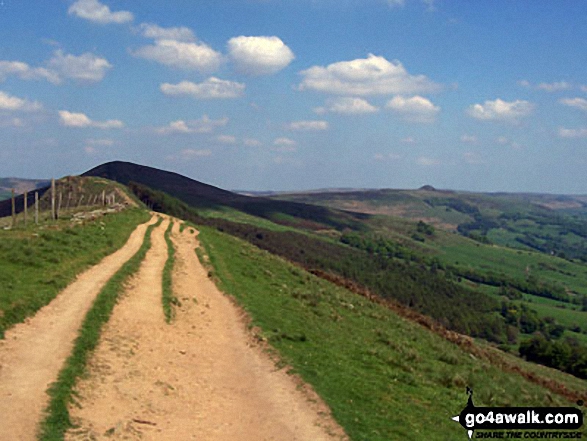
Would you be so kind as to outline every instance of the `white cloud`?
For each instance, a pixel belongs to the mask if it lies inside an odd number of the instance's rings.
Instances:
[[[435,158],[433,158],[425,156],[421,156],[416,159],[416,164],[418,165],[427,167],[439,165],[441,164],[441,161]]]
[[[216,139],[217,141],[222,144],[232,145],[236,144],[237,140],[235,136],[229,135],[220,135],[216,137]]]
[[[297,145],[296,141],[293,140],[285,137],[281,137],[274,140],[273,145],[276,146],[272,149],[275,151],[284,152],[293,152],[297,150]]]
[[[409,121],[420,122],[432,122],[440,110],[440,107],[436,106],[429,100],[420,96],[415,96],[410,98],[406,98],[401,96],[396,96],[388,102],[385,107],[403,116],[403,118]]]
[[[315,120],[313,121],[297,121],[289,123],[287,127],[289,130],[300,131],[319,131],[328,130],[330,124],[326,121],[321,121]]]
[[[528,101],[518,100],[511,102],[507,102],[500,99],[497,99],[493,101],[487,101],[483,104],[475,104],[470,106],[467,111],[470,116],[477,119],[489,121],[493,120],[498,121],[504,121],[517,122],[518,119],[529,115],[534,110],[534,105]]]
[[[477,143],[478,140],[476,136],[472,135],[463,134],[460,138],[461,142],[466,143],[473,144]]]
[[[290,48],[279,38],[275,36],[241,36],[232,38],[228,42],[228,49],[229,55],[238,70],[243,73],[253,75],[264,75],[273,74],[285,68],[295,57]]]
[[[560,129],[559,127],[559,136],[562,138],[587,138],[587,128],[571,129],[561,127]]]
[[[198,134],[205,133],[211,133],[216,128],[225,126],[228,122],[228,118],[226,117],[216,120],[211,119],[205,114],[201,119],[189,121],[179,120],[171,122],[166,126],[157,128],[156,132],[160,134],[187,133],[186,134],[194,133]]]
[[[177,41],[172,39],[161,39],[155,41],[154,45],[144,46],[131,53],[135,56],[151,60],[171,67],[188,70],[196,70],[202,72],[210,72],[218,69],[222,61],[222,55],[203,43]]]
[[[587,94],[587,85],[582,85],[581,84],[580,89],[582,92],[586,92]]]
[[[416,144],[417,142],[415,138],[411,137],[408,137],[401,139],[401,142],[407,144]]]
[[[224,80],[219,79],[215,77],[209,77],[206,81],[197,84],[189,81],[183,81],[177,84],[163,83],[160,87],[161,91],[167,95],[176,96],[184,95],[199,99],[222,99],[237,98],[243,95],[245,88],[245,84],[241,83]]]
[[[85,53],[79,56],[75,56],[70,54],[64,54],[62,50],[57,50],[54,54],[53,58],[49,61],[49,65],[58,76],[85,82],[97,82],[102,80],[107,72],[113,66],[105,59],[99,57],[91,53]]]
[[[26,63],[18,61],[0,61],[0,81],[5,80],[10,75],[14,75],[23,80],[39,80],[44,79],[52,83],[56,84],[60,82],[59,76],[54,72],[48,69],[40,67],[36,68],[32,68]]]
[[[410,75],[399,61],[390,62],[383,57],[370,54],[366,59],[359,59],[334,63],[327,66],[314,66],[299,73],[304,77],[299,87],[300,90],[313,90],[328,93],[343,95],[357,95],[361,96],[374,95],[409,94],[438,91],[441,87],[423,75]]]
[[[36,111],[42,109],[42,105],[36,101],[30,101],[26,99],[19,98],[2,91],[0,91],[0,110],[11,111]]]
[[[549,92],[553,92],[570,89],[572,86],[568,83],[564,81],[559,81],[561,82],[545,83],[541,83],[536,86],[537,89],[542,90]]]
[[[188,158],[199,157],[204,157],[211,156],[212,153],[211,150],[205,149],[185,149],[181,151],[181,155],[184,157]]]
[[[171,40],[187,42],[192,42],[196,40],[196,38],[192,30],[186,27],[176,27],[164,28],[155,24],[147,23],[142,23],[138,29],[142,36],[156,40]]]
[[[362,98],[352,97],[340,97],[338,98],[327,100],[325,107],[319,107],[314,109],[314,112],[318,114],[324,114],[328,112],[350,115],[376,113],[379,109],[371,104],[366,100]]]
[[[119,120],[95,121],[91,120],[88,116],[82,113],[75,113],[64,110],[59,111],[60,123],[64,126],[78,128],[94,128],[105,129],[120,128],[124,127],[124,123]]]
[[[6,118],[1,115],[0,116],[0,127],[6,128],[4,127],[17,128],[24,127],[24,121],[20,118],[13,117],[7,118]]]
[[[567,98],[559,100],[560,103],[568,106],[576,108],[583,111],[587,111],[587,100],[583,98],[577,98],[579,97],[575,98]]]
[[[527,80],[521,80],[517,82],[521,86],[527,88],[531,88],[548,92],[555,92],[563,90],[570,90],[573,86],[569,82],[563,81],[548,83],[543,82],[538,84],[534,86]]]
[[[405,0],[386,0],[387,4],[391,7],[400,7],[405,5]]]
[[[101,3],[97,0],[78,0],[69,7],[68,12],[71,15],[75,15],[81,18],[86,19],[99,24],[107,24],[111,23],[122,24],[132,21],[134,18],[132,13],[127,11],[122,11],[112,12],[109,7]]]
[[[262,146],[262,144],[259,140],[252,138],[245,138],[243,142],[245,146],[252,147],[258,147]]]

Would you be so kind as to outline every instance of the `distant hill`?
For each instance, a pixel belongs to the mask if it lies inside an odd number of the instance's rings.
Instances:
[[[563,257],[579,258],[587,262],[587,195],[562,195],[519,193],[474,193],[459,191],[440,190],[427,185],[415,190],[400,190],[386,189],[349,192],[310,192],[274,195],[272,199],[301,202],[372,215],[384,215],[404,218],[414,221],[424,221],[444,230],[453,231],[482,242],[538,251]]]
[[[263,197],[253,197],[235,193],[200,182],[176,173],[127,162],[115,161],[98,166],[86,172],[82,176],[93,176],[106,178],[127,185],[131,183],[141,184],[155,190],[164,192],[196,208],[203,209],[214,209],[224,207],[229,207],[251,215],[258,216],[282,224],[294,226],[302,226],[312,229],[359,227],[359,221],[367,216],[356,213],[350,213],[319,206],[297,202],[274,200]]]
[[[27,179],[15,178],[12,177],[8,178],[0,178],[0,201],[7,199],[11,197],[12,190],[14,187],[16,195],[29,191],[40,188],[45,187],[49,185],[50,181],[45,179]]]

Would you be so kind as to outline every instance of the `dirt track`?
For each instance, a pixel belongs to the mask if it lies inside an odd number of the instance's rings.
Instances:
[[[68,432],[66,440],[113,439],[150,440],[280,440],[331,440],[344,438],[343,431],[324,415],[327,411],[317,398],[310,403],[307,393],[301,393],[295,381],[285,373],[276,369],[274,363],[257,347],[252,344],[238,309],[209,280],[194,251],[197,245],[195,235],[186,229],[181,235],[176,223],[173,236],[177,251],[174,290],[182,305],[177,311],[176,319],[171,325],[165,324],[161,306],[161,273],[167,254],[163,233],[166,223],[153,232],[153,245],[126,295],[115,308],[111,319],[105,328],[99,345],[90,362],[90,377],[78,384],[79,406],[72,406],[70,412],[79,427]]]
[[[83,273],[48,305],[40,310],[34,317],[8,330],[4,340],[0,341],[0,441],[26,441],[35,439],[36,426],[48,401],[46,391],[49,385],[54,381],[71,350],[79,328],[86,314],[103,285],[139,248],[142,243],[147,224],[143,224],[133,232],[124,247],[104,259],[97,265]],[[155,222],[154,217],[149,223]]]

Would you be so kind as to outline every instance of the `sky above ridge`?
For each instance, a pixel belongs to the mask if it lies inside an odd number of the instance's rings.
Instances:
[[[0,176],[44,178],[78,174],[107,161],[124,160],[174,171],[221,188],[255,190],[294,190],[331,187],[414,188],[429,184],[436,187],[476,191],[587,193],[587,2],[579,0],[209,0],[142,1],[120,0],[0,0]]]

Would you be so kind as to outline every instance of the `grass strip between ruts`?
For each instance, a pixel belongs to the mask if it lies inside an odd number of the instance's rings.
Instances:
[[[168,259],[167,259],[163,270],[162,283],[162,302],[164,315],[167,323],[170,323],[174,317],[174,310],[172,305],[178,305],[178,299],[173,295],[172,282],[172,274],[175,261],[175,250],[174,245],[170,237],[171,231],[173,227],[173,222],[170,222],[165,234],[165,240],[167,244],[168,254]]]
[[[68,404],[72,401],[73,389],[78,378],[85,373],[88,358],[98,344],[103,326],[109,319],[127,280],[138,271],[142,262],[151,246],[151,231],[162,223],[161,217],[157,223],[148,227],[141,247],[116,273],[103,287],[86,316],[74,344],[74,348],[61,371],[56,382],[51,385],[48,391],[50,402],[46,410],[46,415],[40,426],[38,439],[45,441],[55,441],[64,439],[64,434],[69,428],[73,427],[68,410]]]

